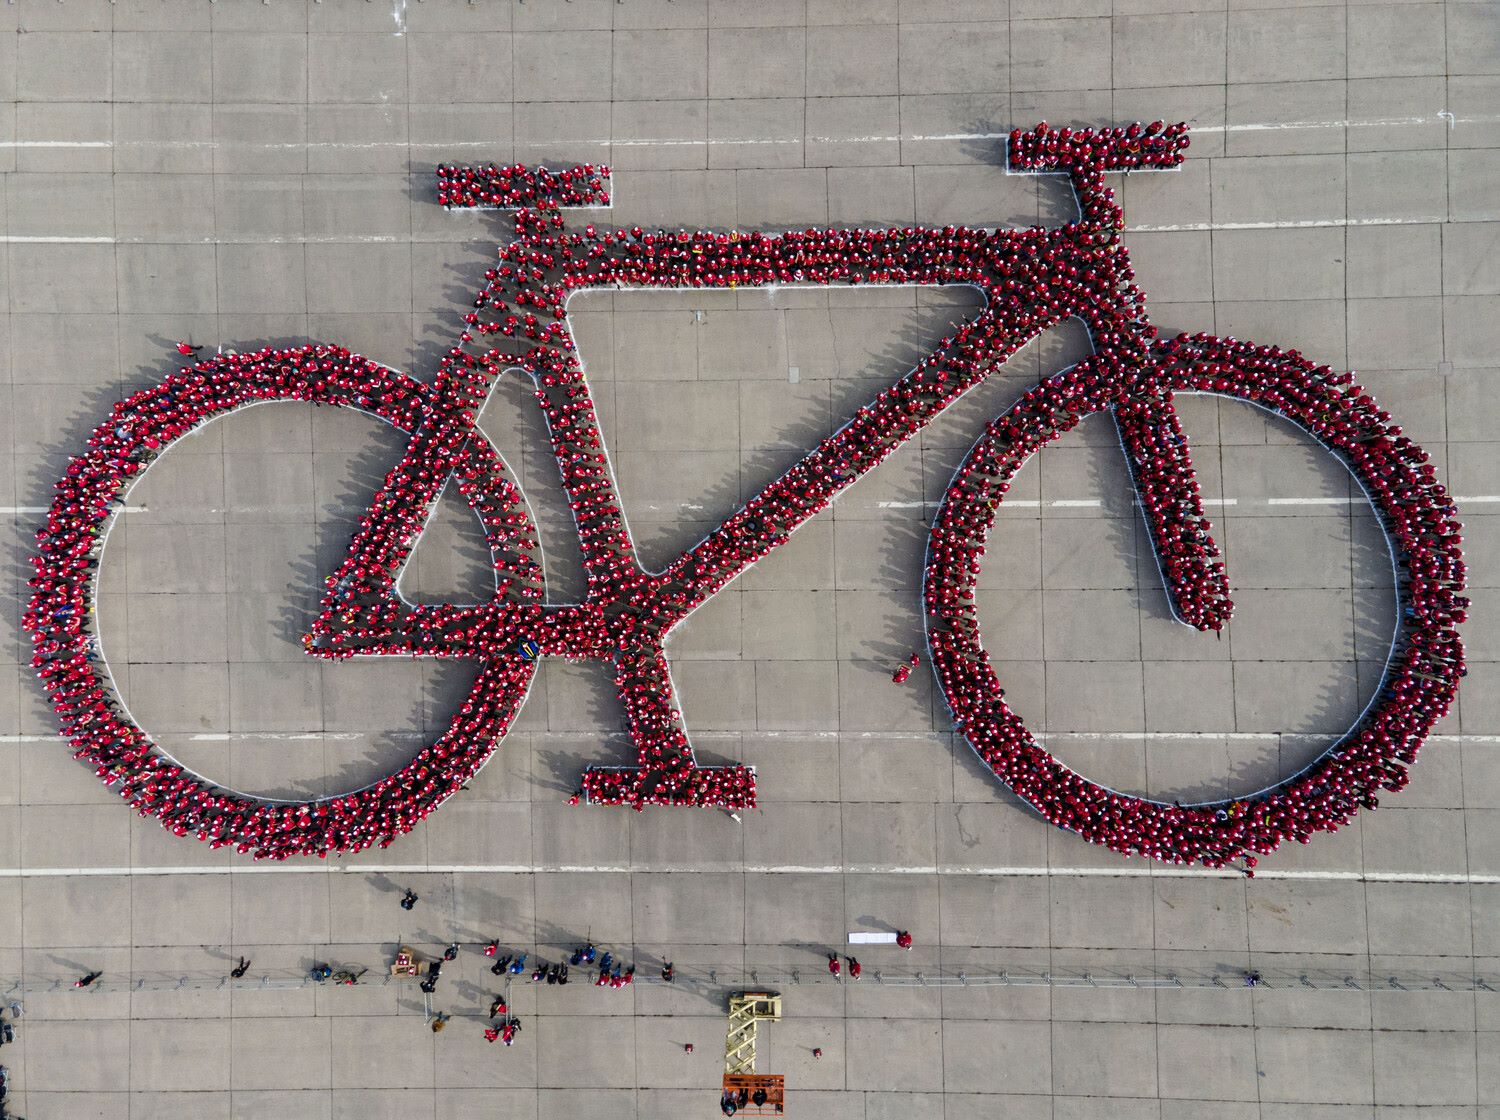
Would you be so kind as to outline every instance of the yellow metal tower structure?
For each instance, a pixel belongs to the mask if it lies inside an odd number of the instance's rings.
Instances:
[[[756,1048],[759,1023],[781,1020],[781,996],[774,992],[747,992],[732,994],[729,1001],[729,1018],[725,1049],[725,1069],[721,1107],[725,1115],[768,1116],[784,1116],[784,1076],[756,1073]]]

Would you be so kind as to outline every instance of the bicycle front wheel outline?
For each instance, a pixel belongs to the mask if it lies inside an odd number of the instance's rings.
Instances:
[[[154,743],[126,709],[89,625],[103,547],[119,505],[151,464],[177,441],[210,422],[251,405],[278,402],[322,404],[359,410],[410,434],[429,414],[425,384],[336,346],[308,345],[205,359],[118,403],[88,439],[89,450],[71,461],[57,488],[46,526],[38,532],[32,598],[22,623],[33,641],[32,666],[41,679],[77,758],[93,763],[97,776],[145,816],[156,816],[165,829],[261,859],[357,852],[375,844],[383,847],[412,829],[476,773],[500,745],[529,693],[537,663],[516,653],[489,657],[447,729],[399,769],[358,790],[302,801],[258,797],[227,789],[189,770]],[[467,500],[485,525],[493,558],[497,542],[494,517],[486,518],[480,506],[500,500],[493,488],[507,476],[496,450],[478,432],[458,455],[454,473],[468,480]],[[535,529],[523,506],[506,525],[511,538],[535,542]]]
[[[1448,711],[1463,672],[1463,648],[1455,627],[1465,620],[1464,573],[1455,507],[1420,448],[1404,436],[1352,380],[1289,351],[1200,335],[1155,344],[1150,364],[1138,372],[1104,372],[1089,362],[1032,390],[987,430],[966,455],[933,522],[924,574],[924,618],[935,675],[956,727],[990,770],[1049,822],[1113,850],[1173,863],[1222,867],[1250,853],[1269,853],[1288,839],[1305,843],[1318,831],[1334,831],[1378,803],[1377,791],[1405,788],[1409,767],[1432,726]],[[1143,393],[1208,392],[1252,403],[1294,423],[1340,461],[1360,485],[1379,517],[1394,562],[1398,605],[1396,635],[1377,693],[1350,729],[1307,767],[1254,794],[1196,805],[1169,804],[1112,790],[1069,769],[1038,742],[1006,702],[980,637],[975,598],[979,564],[1010,482],[1034,453],[1093,413],[1132,403]],[[945,563],[932,562],[933,545],[945,551]],[[972,563],[951,562],[965,552]]]

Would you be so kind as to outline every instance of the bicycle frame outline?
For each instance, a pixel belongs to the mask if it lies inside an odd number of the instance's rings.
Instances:
[[[607,505],[609,517],[617,524],[619,549],[628,559],[629,575],[620,576],[608,573],[601,578],[604,582],[601,588],[591,588],[583,604],[548,606],[543,611],[555,612],[557,618],[567,619],[570,611],[576,619],[578,612],[596,604],[601,596],[596,591],[606,596],[621,589],[613,585],[616,579],[623,578],[636,583],[636,590],[644,591],[645,605],[650,608],[653,622],[648,639],[654,639],[648,646],[636,648],[635,657],[653,656],[660,662],[659,674],[669,694],[674,694],[669,662],[662,645],[670,631],[682,622],[692,610],[724,587],[767,551],[786,540],[810,515],[788,510],[783,495],[776,492],[780,486],[784,491],[790,479],[799,472],[806,476],[815,473],[815,465],[824,454],[836,455],[841,436],[858,431],[860,423],[877,414],[884,392],[874,401],[858,410],[853,417],[752,498],[738,511],[660,570],[653,573],[644,568],[635,553],[630,535],[628,518],[623,509],[617,480],[597,423],[597,413],[588,390],[586,372],[567,324],[567,309],[573,295],[586,290],[612,290],[608,280],[613,280],[614,290],[638,288],[650,290],[683,286],[678,284],[647,284],[637,285],[621,282],[620,274],[608,275],[610,268],[618,267],[624,272],[632,262],[629,253],[622,249],[615,252],[610,251],[611,245],[621,243],[618,235],[612,240],[610,234],[596,235],[590,225],[587,236],[580,241],[591,259],[598,259],[605,272],[598,284],[566,284],[555,336],[549,332],[543,337],[556,337],[561,351],[569,355],[566,364],[577,367],[578,375],[570,382],[579,390],[576,398],[570,389],[568,396],[571,400],[578,401],[589,445],[599,452],[597,459],[604,465],[599,478],[608,480],[608,485],[597,489],[596,496]],[[1096,317],[1106,316],[1121,298],[1128,302],[1129,297],[1116,295],[1115,290],[1127,291],[1131,289],[1126,278],[1129,268],[1128,255],[1119,241],[1118,232],[1123,226],[1123,215],[1118,206],[1112,204],[1112,193],[1103,187],[1102,176],[1090,176],[1086,187],[1083,174],[1076,171],[1070,173],[1074,183],[1075,203],[1079,212],[1079,221],[1053,231],[1037,227],[1024,229],[956,227],[962,237],[975,239],[973,249],[962,256],[955,256],[950,252],[951,274],[938,281],[930,277],[905,282],[913,286],[949,286],[967,284],[976,288],[984,295],[986,305],[975,318],[958,329],[955,335],[944,338],[916,368],[897,380],[886,392],[893,392],[904,387],[914,380],[924,365],[942,355],[944,359],[956,363],[960,354],[983,352],[980,348],[999,331],[1003,316],[991,305],[990,294],[983,285],[986,281],[998,291],[1001,287],[998,277],[1008,271],[1002,255],[1009,254],[1021,263],[1018,267],[1024,270],[1038,267],[1052,254],[1074,263],[1085,262],[1086,258],[1078,255],[1080,247],[1069,242],[1081,229],[1098,235],[1118,251],[1105,277],[1096,288],[1074,294],[1085,300],[1090,296],[1097,297],[1098,305],[1091,308]],[[746,561],[731,564],[728,574],[721,579],[709,578],[705,587],[690,576],[684,579],[685,573],[698,557],[709,550],[727,535],[733,537],[732,525],[743,518],[748,523],[750,510],[758,506],[754,520],[761,523],[773,520],[789,520],[789,524],[778,526],[775,542]],[[1005,352],[997,358],[991,353],[984,359],[992,364],[987,371],[970,379],[960,392],[946,396],[939,404],[924,411],[918,428],[924,426],[1000,366],[1027,339],[1067,317],[1081,318],[1090,332],[1091,342],[1098,348],[1099,340],[1082,307],[1075,303],[1067,306],[1057,315],[1050,316],[1038,315],[1038,322],[1024,324],[1020,332],[1012,325],[1003,337],[1006,342],[995,345],[995,351],[1005,347]],[[563,475],[564,490],[573,498],[575,531],[582,545],[585,530],[579,515],[579,505],[587,500],[570,490],[563,449],[558,440],[557,429],[549,412],[549,433],[554,443],[554,454]],[[832,501],[868,469],[894,452],[907,437],[901,437],[874,457],[872,461],[840,479],[837,485],[827,489],[823,500]],[[782,248],[802,237],[802,233],[794,232],[778,235],[746,234],[746,243],[762,247],[772,257]],[[699,769],[692,757],[690,739],[681,724],[680,712],[674,708],[670,714],[681,753],[690,769]],[[491,282],[475,301],[475,307],[482,307],[488,293],[501,293],[515,298],[518,306],[523,302],[525,282],[517,283],[515,293],[494,280],[495,272],[489,272]],[[837,284],[837,279],[817,278],[818,268],[810,265],[807,271],[811,273],[804,282],[803,270],[799,268],[788,287],[829,287]],[[922,272],[918,262],[900,260],[900,253],[907,247],[903,244],[899,248],[893,247],[889,255],[898,259],[893,263],[888,260],[880,263],[890,265],[898,272]],[[1105,222],[1090,220],[1085,207],[1085,191],[1107,218],[1112,219],[1112,232],[1107,234]],[[851,231],[845,235],[849,241],[859,244],[866,241],[872,244],[887,238],[887,233],[872,234],[868,231]],[[627,655],[622,643],[612,657],[617,671],[617,684],[622,690],[622,700],[625,686],[618,678]],[[933,236],[933,230],[923,227],[912,231],[912,244],[918,249]],[[518,226],[521,242],[553,245],[545,233],[528,235]],[[704,250],[697,244],[704,234],[689,234],[680,230],[675,239],[679,243],[692,240],[696,254]],[[514,364],[486,358],[486,365],[490,366],[489,378],[498,377],[500,369]],[[1017,314],[1027,320],[1034,313],[1026,301],[1013,295],[1011,299],[1021,307]],[[664,609],[662,603],[665,594],[669,603],[675,582],[678,595],[687,601],[679,605]],[[732,281],[727,283],[711,281],[696,286],[733,290],[737,285]],[[1136,345],[1140,353],[1136,361],[1143,359],[1149,333],[1136,337]],[[632,734],[644,766],[646,744],[633,730]],[[886,287],[898,285],[882,274],[879,279],[871,278],[873,286]],[[588,656],[577,651],[564,648],[550,651],[565,656]],[[748,286],[774,288],[784,286],[776,280],[768,284],[756,282]],[[971,330],[976,331],[977,336],[972,346],[964,346],[965,340]],[[1122,354],[1129,351],[1120,349],[1119,343],[1126,340],[1117,340],[1110,348],[1113,353]],[[1140,316],[1140,330],[1150,332],[1142,309]],[[826,235],[832,231],[808,230],[809,236]],[[673,239],[670,234],[662,237],[662,245],[670,245]],[[472,430],[472,423],[466,419],[463,428],[466,432]],[[996,258],[987,265],[984,258],[987,252]],[[661,613],[667,616],[659,625],[653,623]],[[540,372],[532,370],[533,381],[539,380]],[[356,546],[351,546],[350,561],[355,557]],[[1161,407],[1169,411],[1170,403],[1164,400]],[[589,558],[585,554],[585,568],[589,568]],[[942,233],[948,234],[955,227],[948,227]],[[740,236],[737,232],[731,238],[737,242]],[[557,221],[556,226],[565,229],[564,223]],[[536,633],[529,635],[534,640],[540,640]],[[500,255],[503,261],[507,257],[503,249]],[[544,400],[546,396],[538,391],[538,398]],[[516,323],[516,317],[512,314],[509,322]],[[1021,342],[1011,342],[1022,334]],[[521,256],[516,259],[519,272]],[[590,574],[589,583],[594,584],[594,577]],[[640,578],[646,582],[643,589],[640,584]],[[591,773],[601,771],[605,768],[596,768]],[[491,381],[485,389],[490,392]],[[1036,243],[1027,244],[1028,238]]]

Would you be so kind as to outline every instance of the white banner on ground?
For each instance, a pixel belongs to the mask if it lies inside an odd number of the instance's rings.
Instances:
[[[896,943],[897,934],[893,932],[859,932],[849,932],[848,938],[849,944],[879,944],[883,943],[892,944]]]

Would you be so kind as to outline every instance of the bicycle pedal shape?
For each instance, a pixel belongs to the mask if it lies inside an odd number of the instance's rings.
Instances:
[[[609,205],[608,168],[439,167],[441,205],[513,211],[516,239],[502,247],[433,382],[423,383],[338,347],[321,345],[206,358],[119,402],[62,479],[39,542],[26,625],[34,644],[33,661],[76,753],[135,807],[174,832],[272,859],[388,845],[463,786],[505,738],[544,656],[609,663],[638,758],[635,767],[588,769],[577,796],[593,804],[755,806],[754,769],[697,764],[662,645],[671,630],[1041,332],[1073,316],[1089,327],[1094,355],[1033,388],[985,429],[960,466],[931,526],[921,604],[933,669],[957,730],[999,778],[1050,822],[1125,854],[1215,867],[1341,826],[1385,790],[1402,789],[1423,738],[1452,702],[1463,669],[1464,569],[1456,510],[1423,453],[1348,376],[1287,350],[1202,334],[1158,340],[1120,238],[1124,223],[1106,173],[1177,167],[1187,145],[1187,126],[1156,123],[1104,129],[1037,128],[1009,136],[1010,171],[1069,175],[1081,216],[1056,228],[919,227],[785,232],[596,230],[563,211]],[[1187,806],[1119,793],[1086,779],[1050,755],[1009,707],[980,638],[974,591],[989,534],[1015,474],[1034,452],[1098,411],[1113,414],[1174,616],[1203,631],[1222,628],[1232,610],[1226,568],[1212,537],[1173,396],[1206,392],[1245,401],[1289,419],[1339,458],[1379,512],[1399,575],[1399,632],[1378,693],[1351,730],[1309,767],[1252,796]],[[376,494],[303,642],[310,656],[470,657],[483,667],[448,729],[403,767],[362,790],[304,803],[249,797],[214,785],[167,757],[119,706],[86,624],[102,539],[131,486],[161,451],[208,420],[270,400],[359,408],[410,434],[405,454]],[[658,573],[639,565],[567,315],[566,298],[582,289],[753,289],[777,285],[971,285],[985,294],[984,308],[735,514]],[[533,379],[582,550],[588,595],[574,605],[547,604],[535,528],[507,467],[474,422],[497,377],[517,366]],[[399,573],[449,478],[480,520],[495,567],[495,597],[479,606],[411,605],[396,592]]]

